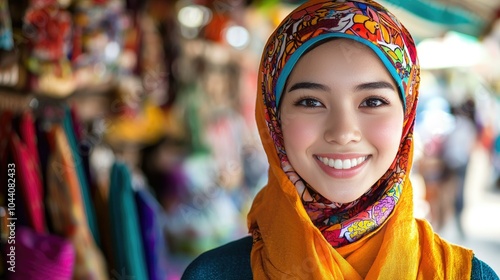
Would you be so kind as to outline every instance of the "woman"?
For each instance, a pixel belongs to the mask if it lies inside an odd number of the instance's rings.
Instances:
[[[261,62],[257,100],[256,117],[261,137],[270,165],[268,183],[255,198],[248,217],[248,224],[252,239],[245,238],[203,254],[190,265],[184,275],[184,279],[339,279],[499,279],[490,267],[473,256],[473,251],[448,243],[434,233],[428,222],[413,218],[412,186],[409,179],[413,148],[413,134],[419,83],[419,65],[414,42],[410,34],[393,15],[380,5],[371,1],[318,1],[306,2],[290,14],[280,25],[267,42]]]

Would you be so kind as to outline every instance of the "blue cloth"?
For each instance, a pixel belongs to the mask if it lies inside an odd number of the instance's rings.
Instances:
[[[250,236],[237,240],[222,246],[206,252],[202,254],[189,265],[182,276],[181,280],[201,279],[208,280],[216,279],[235,280],[240,280],[253,279],[250,262],[250,256],[252,245],[252,238]]]
[[[194,280],[198,279],[209,280],[223,279],[228,280],[239,280],[252,279],[252,274],[250,262],[250,256],[252,245],[252,238],[249,236],[243,238],[206,252],[197,257],[186,269],[181,280]],[[498,280],[499,278],[490,266],[473,256],[472,267],[471,280]]]
[[[145,257],[148,272],[149,280],[163,280],[169,272],[167,266],[167,247],[163,230],[162,217],[162,210],[161,206],[153,195],[147,189],[141,189],[136,192],[136,197],[140,227],[142,232],[142,238]]]
[[[493,280],[497,280],[499,279],[498,275],[494,272],[492,268],[485,263],[478,259],[474,256],[473,260],[472,261],[472,269],[471,280],[479,280],[484,279]]]

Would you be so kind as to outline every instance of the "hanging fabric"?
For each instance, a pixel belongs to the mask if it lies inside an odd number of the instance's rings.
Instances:
[[[141,189],[137,191],[136,198],[138,208],[140,227],[142,234],[142,238],[147,266],[149,277],[150,280],[164,280],[169,273],[167,265],[167,250],[163,228],[162,217],[163,219],[162,213],[163,209],[154,196],[146,189]]]
[[[15,197],[17,206],[16,217],[23,211],[27,219],[26,224],[39,233],[46,232],[44,207],[43,202],[43,190],[40,171],[38,154],[36,148],[36,137],[33,118],[31,112],[27,111],[21,114],[19,124],[20,136],[14,129],[14,117],[12,113],[4,111],[1,118],[3,124],[9,124],[2,127],[2,160],[3,166],[7,166],[7,162],[15,164],[15,182],[16,190],[19,190]],[[23,204],[18,202],[24,201]]]
[[[7,279],[14,280],[23,280],[27,279],[34,280],[56,279],[63,280],[67,280],[72,279],[75,260],[75,250],[70,241],[58,236],[38,233],[29,228],[23,227],[16,228],[16,271],[7,273]]]
[[[125,164],[121,162],[115,162],[112,167],[110,179],[109,202],[109,206],[112,234],[115,268],[121,273],[125,273],[125,275],[132,275],[137,279],[148,279],[147,270],[145,260],[137,208],[130,172]]]
[[[70,108],[65,105],[64,114],[63,126],[66,135],[75,164],[74,165],[80,186],[85,212],[88,224],[95,241],[99,246],[100,242],[99,233],[98,229],[97,222],[95,215],[95,210],[90,193],[88,180],[85,174],[82,157],[80,155],[79,150],[78,143],[73,125],[73,120]]]
[[[54,124],[49,133],[49,139],[51,146],[52,153],[48,161],[47,174],[47,197],[46,204],[50,214],[52,223],[52,227],[56,234],[69,238],[75,247],[76,253],[76,259],[74,279],[108,279],[105,262],[101,252],[95,243],[88,225],[80,186],[71,148],[62,126],[58,124]]]

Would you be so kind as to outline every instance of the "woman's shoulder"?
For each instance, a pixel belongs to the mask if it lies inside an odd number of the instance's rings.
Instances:
[[[474,256],[472,262],[472,267],[471,280],[498,280],[499,278],[498,276],[492,268],[485,263]]]
[[[186,269],[181,279],[183,280],[194,279],[239,279],[252,279],[252,274],[250,262],[250,257],[252,246],[252,240],[251,235],[237,240],[203,253],[190,263]]]

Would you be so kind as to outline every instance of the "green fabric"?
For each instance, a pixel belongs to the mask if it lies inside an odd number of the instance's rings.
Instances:
[[[473,36],[480,36],[487,23],[484,19],[458,7],[454,7],[450,5],[446,5],[427,0],[413,0],[409,1],[393,0],[385,0],[385,2],[389,3],[399,8],[402,8],[419,17],[443,26],[450,30],[461,32]]]
[[[112,167],[110,179],[109,200],[109,206],[112,236],[113,246],[113,255],[115,262],[115,270],[119,273],[125,273],[125,275],[133,275],[135,279],[148,279],[143,245],[134,190],[132,188],[132,184],[130,172],[125,164],[120,162],[115,162]]]
[[[63,122],[63,126],[72,154],[79,184],[84,205],[85,212],[88,224],[91,232],[97,245],[100,245],[100,239],[94,205],[92,201],[91,196],[89,192],[89,185],[83,169],[82,158],[80,157],[78,145],[73,126],[71,113],[69,107],[65,105],[65,114]]]

